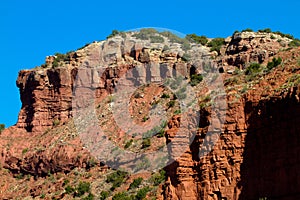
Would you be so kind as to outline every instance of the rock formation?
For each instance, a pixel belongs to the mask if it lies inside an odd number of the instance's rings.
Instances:
[[[100,42],[95,42],[83,48],[65,55],[48,56],[43,66],[30,70],[22,70],[18,75],[17,85],[20,90],[22,105],[17,124],[3,131],[0,135],[0,162],[2,167],[8,170],[15,176],[21,173],[33,176],[37,179],[54,174],[72,175],[76,169],[91,170],[90,182],[106,177],[107,167],[103,167],[102,161],[97,161],[90,152],[87,144],[82,141],[73,118],[77,107],[83,106],[86,99],[93,98],[97,113],[97,117],[103,128],[111,133],[108,137],[119,146],[135,151],[141,143],[133,138],[128,138],[115,124],[112,113],[108,105],[113,103],[109,98],[114,92],[117,85],[138,85],[160,82],[162,78],[170,78],[180,76],[189,81],[197,75],[207,73],[207,66],[216,71],[224,82],[226,95],[226,109],[218,111],[214,119],[212,96],[205,83],[194,86],[200,111],[199,124],[189,147],[173,162],[164,168],[166,172],[165,182],[148,197],[154,196],[158,199],[207,199],[211,200],[232,199],[300,199],[300,179],[298,171],[300,167],[299,146],[299,118],[300,106],[299,97],[300,93],[299,48],[288,49],[289,39],[273,33],[242,32],[226,39],[220,54],[210,61],[209,48],[193,43],[186,49],[183,43],[173,42],[164,35],[154,35],[163,38],[164,42],[157,43],[149,40],[140,39],[133,33],[122,34]],[[139,92],[132,100],[132,118],[142,124],[148,124],[145,114],[150,107],[161,102],[168,106],[164,108],[170,115],[164,135],[151,140],[153,144],[177,142],[175,136],[184,120],[183,113],[177,112],[178,104],[171,104],[173,96],[168,89],[156,89],[166,93],[164,98],[157,97],[153,99]],[[4,189],[9,187],[9,181],[5,181],[0,187],[0,197],[4,199],[43,195],[33,188],[30,192],[25,189],[20,197]],[[252,62],[260,63],[262,67],[261,71],[246,75],[243,73]],[[274,58],[282,58],[283,62],[272,70],[265,67]],[[57,181],[57,187],[61,198],[68,198],[68,194],[64,191],[62,181]],[[100,193],[107,187],[101,183],[101,187],[93,186],[94,195],[100,198]],[[131,176],[118,191],[129,190]],[[211,149],[211,144],[215,144],[208,154],[201,155],[200,148]],[[210,135],[211,123],[220,135]],[[73,99],[77,92],[83,96],[79,99]],[[125,75],[130,82],[121,82]],[[148,149],[153,150],[159,146],[154,145]],[[225,117],[223,121],[219,118],[223,113]],[[196,61],[189,57],[202,59]],[[3,171],[4,177],[10,177]],[[151,84],[149,89],[140,89],[151,91]],[[149,178],[147,174],[142,175]]]

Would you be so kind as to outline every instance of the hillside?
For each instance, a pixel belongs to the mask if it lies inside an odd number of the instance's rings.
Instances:
[[[20,71],[17,81],[22,104],[17,124],[0,132],[0,199],[176,199],[215,199],[300,199],[300,179],[298,171],[300,167],[299,146],[300,80],[300,42],[290,35],[265,29],[258,32],[247,30],[236,32],[230,37],[212,39],[191,34],[185,38],[181,38],[169,32],[159,32],[153,29],[142,29],[135,32],[124,32],[114,31],[106,40],[93,42],[75,51],[46,57],[45,63],[33,69]]]

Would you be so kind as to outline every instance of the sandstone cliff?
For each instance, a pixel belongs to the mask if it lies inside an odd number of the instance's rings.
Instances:
[[[112,172],[101,160],[97,160],[87,144],[78,133],[77,121],[73,119],[76,114],[74,109],[83,105],[80,100],[93,98],[97,120],[109,139],[122,148],[126,148],[134,152],[148,152],[155,151],[165,144],[181,145],[186,140],[194,139],[179,157],[174,156],[175,161],[164,168],[166,172],[165,182],[161,183],[152,182],[157,173],[142,172],[139,174],[144,180],[139,188],[156,186],[149,190],[147,196],[162,199],[255,199],[263,198],[274,199],[299,199],[300,178],[297,171],[300,167],[298,124],[300,81],[299,67],[300,48],[288,48],[290,39],[271,33],[257,33],[251,32],[237,33],[225,40],[219,55],[209,52],[209,48],[195,43],[187,43],[169,34],[150,33],[156,37],[149,37],[148,33],[123,33],[104,41],[92,43],[83,48],[65,55],[48,56],[43,66],[30,70],[24,70],[19,73],[17,84],[20,90],[22,105],[17,124],[3,131],[0,136],[0,156],[1,168],[9,170],[0,172],[5,178],[1,186],[0,197],[5,199],[31,197],[70,198],[71,194],[66,191],[66,180],[68,176],[75,180],[83,180],[91,183],[91,194],[100,197],[102,192],[110,189],[106,177]],[[137,124],[146,125],[152,122],[147,117],[153,104],[163,105],[168,117],[164,130],[151,138],[147,144],[141,138],[129,137],[118,127],[111,109],[109,105],[113,104],[111,97],[125,73],[136,85],[159,82],[164,77],[175,78],[180,75],[191,84],[195,76],[207,73],[206,66],[222,80],[226,94],[226,107],[213,114],[213,92],[208,89],[207,82],[196,83],[192,88],[200,110],[199,122],[194,137],[176,136],[186,118],[183,113],[178,112],[181,98],[175,97],[170,90],[150,84],[144,88],[140,88],[130,100],[130,114]],[[127,175],[122,186],[111,192],[110,197],[127,189],[131,195],[138,191],[129,187],[136,175]],[[281,64],[273,68],[266,67],[272,58],[282,58]],[[252,62],[261,63],[260,68],[255,71],[250,70]],[[211,135],[210,126],[212,122],[220,136]],[[211,149],[211,144],[215,144],[208,154],[199,156],[201,149]],[[171,145],[167,152],[173,157],[175,147]],[[37,182],[50,178],[53,180],[43,184]],[[82,98],[73,99],[78,91]],[[33,184],[30,188],[24,186],[29,183]],[[90,123],[91,121],[80,121],[80,123]],[[29,177],[19,179],[20,175]],[[19,187],[13,188],[12,183]],[[77,181],[71,181],[75,186]],[[208,79],[213,77],[203,76]]]

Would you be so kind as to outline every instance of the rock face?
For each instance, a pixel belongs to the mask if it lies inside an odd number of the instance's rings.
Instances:
[[[246,82],[242,84],[229,85],[226,90],[226,110],[219,111],[225,113],[224,124],[218,117],[216,123],[221,133],[219,137],[208,134],[212,118],[212,107],[203,103],[207,89],[201,85],[196,87],[199,91],[200,121],[195,138],[185,152],[171,164],[165,168],[167,174],[162,193],[156,196],[161,199],[179,200],[184,199],[194,200],[203,199],[213,200],[230,199],[257,199],[266,197],[272,199],[300,199],[300,177],[298,172],[300,168],[299,145],[300,118],[298,117],[300,110],[299,94],[300,96],[299,66],[300,48],[279,53],[281,48],[285,48],[290,40],[274,34],[245,32],[235,34],[228,40],[223,54],[214,61],[228,72],[237,68],[244,69],[250,62],[267,63],[274,55],[284,58],[284,65],[271,71],[258,81]],[[79,137],[73,121],[74,107],[83,103],[72,99],[78,88],[83,90],[92,88],[97,102],[105,98],[114,91],[115,86],[124,74],[134,83],[144,84],[148,82],[159,82],[162,77],[174,77],[177,73],[188,79],[194,74],[204,73],[207,57],[211,55],[205,48],[193,45],[186,53],[178,43],[153,44],[133,38],[132,34],[128,34],[126,39],[119,36],[100,42],[95,42],[60,59],[58,55],[46,57],[46,66],[31,70],[24,70],[19,73],[17,84],[20,90],[22,105],[17,124],[1,133],[0,138],[0,164],[14,173],[22,173],[37,176],[46,176],[49,172],[54,173],[61,172],[68,173],[76,167],[87,168],[97,165]],[[184,118],[179,113],[170,118],[165,136],[167,143],[172,141]],[[194,57],[198,56],[204,61],[199,63],[187,62],[185,57],[187,52]],[[209,144],[216,142],[213,148],[207,155],[199,156],[200,148],[210,149]],[[223,73],[222,77],[227,80],[231,75]],[[125,136],[116,130],[115,136]],[[170,49],[164,50],[166,44]]]
[[[59,122],[66,122],[70,118],[71,114],[72,87],[74,80],[75,70],[68,68],[58,68],[60,69],[34,70],[25,70],[20,72],[18,77],[17,84],[20,90],[22,105],[17,125],[18,128],[25,128],[29,132],[40,132],[44,131],[46,127],[52,127],[55,120],[59,120]]]
[[[265,33],[245,32],[240,33],[235,33],[232,37],[227,47],[225,52],[225,56],[221,58],[219,62],[224,68],[230,71],[236,67],[243,69],[250,63],[262,63],[269,58],[277,54],[281,50],[287,48],[289,43],[292,40],[272,33]]]

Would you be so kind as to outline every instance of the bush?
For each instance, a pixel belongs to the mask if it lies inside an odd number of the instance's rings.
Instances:
[[[150,138],[144,138],[142,142],[142,148],[146,148],[151,146],[151,142]]]
[[[157,186],[164,182],[166,179],[166,174],[165,170],[160,170],[160,172],[153,175],[152,176],[150,179],[154,186]]]
[[[159,32],[155,29],[151,28],[145,28],[147,29],[142,29],[137,33],[132,36],[138,38],[136,39],[146,40],[150,39],[150,36],[155,36],[153,35]]]
[[[199,36],[193,33],[194,34],[189,34],[185,36],[187,37],[185,37],[188,41],[197,43],[202,45],[206,45],[208,41],[207,37],[205,36]]]
[[[141,177],[134,179],[132,183],[130,184],[129,189],[134,189],[138,187],[139,187],[139,186],[143,180],[143,178]]]
[[[162,129],[159,131],[158,132],[156,135],[158,138],[164,137],[165,132],[164,129]]]
[[[253,74],[251,75],[258,73],[261,69],[261,65],[258,63],[251,63],[250,66],[247,67],[245,71],[245,74],[248,75]]]
[[[211,51],[217,51],[220,55],[220,50],[223,44],[224,46],[225,42],[225,39],[223,38],[216,38],[212,40],[206,45],[209,47],[211,47]]]
[[[299,39],[295,39],[289,43],[289,46],[292,47],[299,47],[300,45],[300,40]]]
[[[253,32],[253,30],[249,28],[247,28],[241,31],[242,32]]]
[[[102,191],[100,194],[100,200],[104,200],[108,198],[109,194],[109,192],[107,191]]]
[[[52,67],[55,68],[59,66],[57,59],[56,61],[55,59],[52,63]]]
[[[153,35],[155,36],[150,36],[150,42],[153,43],[163,43],[164,42],[164,38],[160,36],[157,36]]]
[[[203,79],[203,76],[200,74],[193,74],[191,77],[191,81],[190,82],[191,86],[195,86],[199,84]]]
[[[132,200],[132,198],[130,198],[126,192],[120,192],[116,194],[112,197],[112,200]]]
[[[0,134],[5,128],[5,124],[0,124]]]
[[[286,34],[279,31],[275,31],[277,32],[272,32],[274,33],[281,36],[281,37],[285,37],[293,40],[294,38],[295,37],[289,34]]]
[[[124,147],[126,149],[130,147],[133,142],[133,140],[131,139],[128,141],[127,141]]]
[[[172,107],[174,107],[175,103],[175,100],[172,100],[168,102],[167,105],[169,108]]]
[[[177,110],[173,113],[176,115],[180,114],[181,112],[181,110]]]
[[[162,98],[170,98],[170,95],[165,93],[163,93],[161,97]]]
[[[136,197],[136,199],[139,200],[141,200],[145,198],[147,194],[150,190],[150,188],[148,187],[146,187],[141,189],[137,192]]]
[[[76,191],[75,196],[79,197],[85,194],[85,193],[90,192],[90,183],[86,182],[80,182],[76,189]]]
[[[123,180],[127,177],[128,173],[120,170],[116,170],[118,171],[111,173],[113,174],[108,175],[106,181],[108,183],[112,183],[111,191],[112,189],[112,191],[116,189],[116,188],[121,186],[121,184],[125,181]]]
[[[116,30],[113,30],[111,34],[106,37],[108,39],[120,34],[120,31]]]
[[[54,119],[53,122],[53,126],[58,126],[60,124],[60,120],[58,119]]]
[[[274,58],[273,57],[272,62],[268,62],[267,66],[268,70],[270,70],[275,67],[276,67],[281,64],[282,60],[280,57],[279,58],[275,59],[277,58]]]
[[[68,186],[65,187],[65,193],[67,194],[71,194],[76,190],[74,188],[68,185]]]
[[[269,28],[264,29],[258,30],[258,32],[271,33],[273,31]]]

